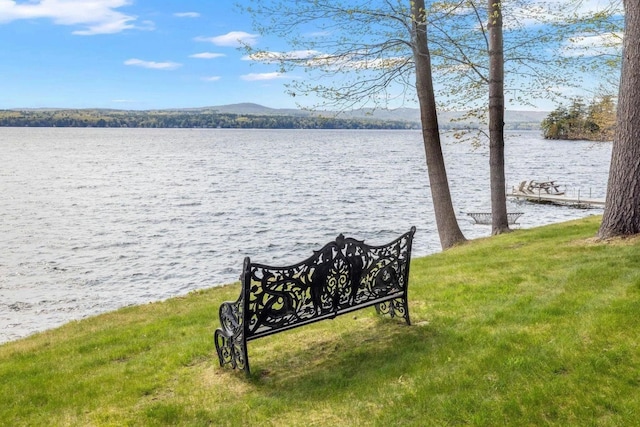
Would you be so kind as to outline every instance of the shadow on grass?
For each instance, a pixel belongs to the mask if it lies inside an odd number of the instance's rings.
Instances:
[[[417,370],[424,369],[421,361],[434,345],[435,331],[426,324],[409,326],[395,319],[377,319],[365,318],[354,322],[350,320],[333,320],[341,323],[333,328],[330,322],[325,322],[325,327],[317,327],[313,330],[302,328],[275,344],[265,342],[255,358],[251,359],[252,367],[251,383],[266,395],[304,396],[307,401],[314,398],[323,399],[328,395],[334,396],[346,390],[353,392],[363,387],[369,389]],[[296,344],[287,347],[287,342]],[[341,332],[336,330],[344,327]]]

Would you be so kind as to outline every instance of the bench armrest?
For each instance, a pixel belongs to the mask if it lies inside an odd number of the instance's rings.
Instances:
[[[228,301],[221,304],[219,311],[219,317],[222,329],[227,337],[235,336],[242,332],[243,325],[242,312],[242,294],[239,299],[235,301]]]

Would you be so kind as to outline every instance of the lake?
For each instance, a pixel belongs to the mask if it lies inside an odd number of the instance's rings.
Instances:
[[[423,256],[440,250],[433,213],[420,131],[165,129],[25,128],[0,128],[0,343],[92,315],[130,305],[165,299],[192,291],[237,281],[245,255],[257,262],[280,265],[301,261],[340,233],[374,244],[384,244],[416,225],[413,256]],[[612,145],[605,143],[546,141],[536,132],[509,133],[505,148],[508,190],[524,179],[554,180],[566,186],[567,193],[604,198]],[[463,232],[469,239],[490,235],[490,226],[474,225],[466,212],[490,212],[488,148],[459,143],[445,135],[444,148],[453,200]],[[581,209],[508,201],[508,211],[524,213],[517,227],[526,228],[603,213],[601,209]]]

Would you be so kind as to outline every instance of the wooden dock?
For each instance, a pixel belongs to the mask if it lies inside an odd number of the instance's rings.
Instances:
[[[582,207],[604,207],[605,203],[605,199],[598,199],[575,197],[569,197],[565,195],[537,194],[511,193],[513,194],[507,194],[507,197],[511,197],[520,200],[524,200],[536,203],[544,203]]]
[[[558,189],[558,185],[553,181],[543,182],[529,181],[531,182],[523,181],[518,188],[514,188],[511,194],[507,194],[507,196],[519,200],[523,200],[536,203],[543,203],[572,206],[584,208],[599,207],[604,207],[606,199],[590,198],[581,197],[578,193],[578,196],[569,196]]]

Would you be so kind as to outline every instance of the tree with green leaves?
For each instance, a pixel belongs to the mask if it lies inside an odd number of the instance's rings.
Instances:
[[[490,44],[489,17],[499,15],[504,32],[503,40],[505,101],[525,106],[540,100],[555,100],[565,98],[567,89],[583,88],[585,75],[602,80],[618,71],[619,46],[618,35],[622,28],[619,0],[603,1],[600,9],[586,8],[585,0],[542,1],[518,0],[489,1],[488,8],[478,0],[444,0],[436,3],[442,12],[431,12],[436,19],[430,20],[432,28],[431,44],[434,60],[434,73],[438,78],[439,89],[438,94],[444,101],[443,107],[456,110],[469,110],[469,114],[487,122],[486,93],[490,80],[489,69]]]
[[[624,0],[625,28],[623,42],[623,57],[616,118],[616,131],[613,144],[609,179],[603,219],[597,235],[602,238],[640,234],[640,4],[635,0]]]
[[[504,161],[504,127],[505,90],[512,95],[511,100],[525,103],[533,99],[560,95],[559,86],[580,85],[574,74],[565,72],[569,59],[560,55],[552,61],[540,52],[550,46],[558,50],[569,34],[584,27],[586,20],[595,29],[597,20],[577,13],[582,0],[568,0],[559,4],[521,0],[489,1],[487,7],[482,7],[474,0],[409,1],[405,0],[356,0],[334,1],[324,0],[274,1],[256,0],[245,8],[254,18],[254,26],[260,34],[274,36],[288,41],[291,51],[277,52],[249,47],[250,58],[260,61],[279,63],[282,73],[301,68],[309,74],[307,78],[294,80],[288,87],[293,96],[316,95],[324,101],[322,107],[335,106],[346,109],[356,106],[372,106],[382,108],[412,100],[417,96],[422,111],[424,143],[436,219],[443,249],[464,240],[456,221],[450,197],[437,126],[435,99],[439,99],[441,108],[468,110],[470,115],[486,119],[487,112],[492,115],[489,125],[491,185],[492,191],[493,233],[508,231],[506,209]],[[428,69],[418,70],[418,62],[428,58]],[[427,88],[434,93],[434,102],[424,100]],[[503,24],[508,32],[508,43],[503,42]],[[490,100],[487,109],[487,92]]]
[[[593,132],[599,135],[599,140],[606,141],[612,141],[613,139],[615,128],[616,103],[612,95],[604,95],[592,103],[589,108],[587,120],[591,124],[592,132]]]
[[[541,124],[545,139],[608,141],[612,141],[615,125],[616,106],[613,97],[609,95],[594,99],[588,106],[581,97],[574,98],[568,108],[562,105],[550,112]]]
[[[536,100],[562,98],[564,89],[581,86],[580,75],[585,72],[603,71],[602,65],[616,66],[611,57],[605,58],[590,56],[585,41],[612,34],[620,27],[617,17],[616,0],[601,10],[595,11],[583,8],[584,0],[569,0],[561,2],[533,2],[525,0],[489,0],[486,8],[477,0],[449,0],[436,3],[444,19],[432,20],[432,54],[439,59],[435,63],[434,72],[442,89],[439,93],[441,99],[447,99],[442,105],[450,109],[468,110],[463,119],[473,118],[488,125],[488,135],[483,131],[476,135],[470,130],[459,132],[455,135],[462,140],[468,134],[477,144],[485,135],[489,142],[492,219],[492,234],[509,232],[505,192],[506,185],[504,165],[504,111],[507,101],[527,105]],[[615,42],[610,42],[605,48],[615,56]],[[575,44],[581,48],[568,54],[567,47]],[[554,55],[543,54],[544,50],[555,51]],[[486,101],[487,90],[489,94],[488,109]]]
[[[432,75],[431,55],[429,50],[428,23],[429,14],[423,1],[383,0],[373,1],[355,0],[342,2],[331,0],[268,1],[256,0],[244,9],[254,17],[254,27],[260,34],[273,36],[286,40],[291,48],[289,52],[276,52],[248,47],[250,58],[258,61],[278,63],[282,72],[298,69],[304,70],[310,74],[309,78],[294,80],[288,90],[292,96],[315,95],[323,100],[322,106],[343,109],[367,106],[386,108],[391,104],[417,98],[420,106],[423,141],[435,217],[442,248],[446,249],[466,240],[459,227],[452,202],[441,144]]]

